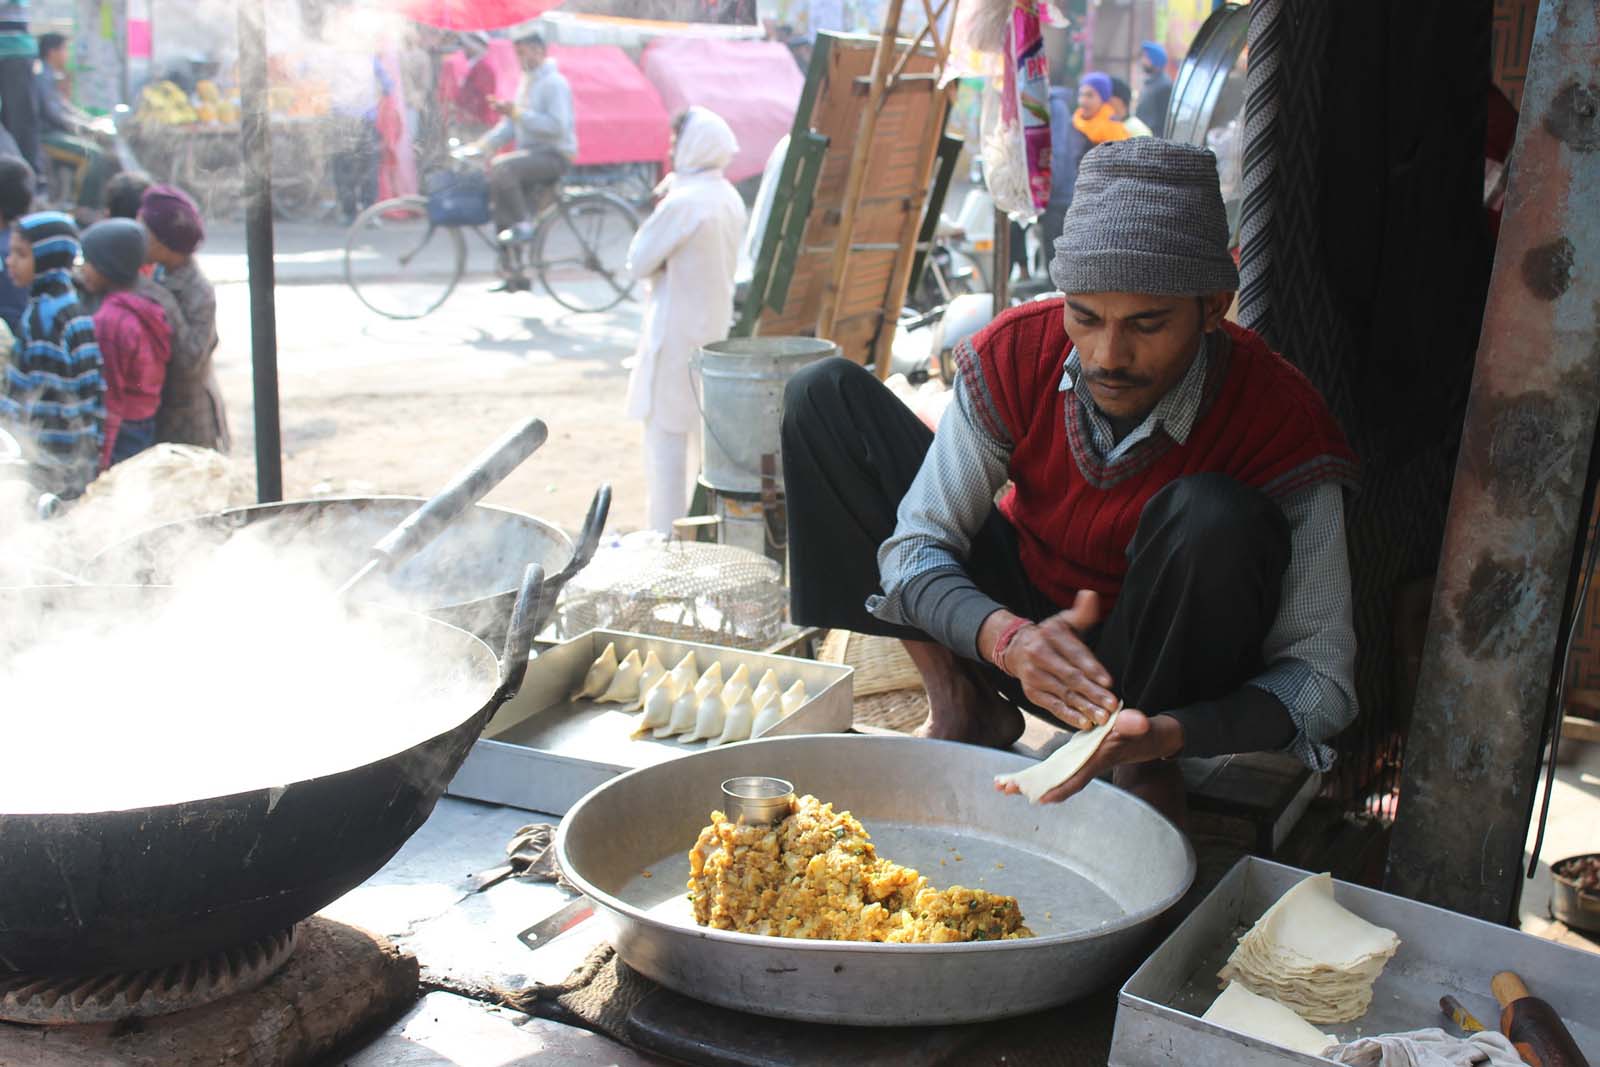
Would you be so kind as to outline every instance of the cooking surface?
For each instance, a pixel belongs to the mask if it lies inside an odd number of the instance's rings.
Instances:
[[[1019,897],[1024,923],[1040,936],[1077,933],[1114,922],[1126,914],[1106,890],[1060,861],[1003,841],[948,827],[873,820],[865,823],[880,856],[917,869],[937,889],[958,885]],[[651,865],[616,895],[655,918],[696,929],[685,887],[689,877],[688,848],[682,848]]]

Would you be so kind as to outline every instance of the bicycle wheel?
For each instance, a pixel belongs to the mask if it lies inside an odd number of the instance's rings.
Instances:
[[[383,201],[364,210],[350,227],[345,248],[345,280],[355,294],[369,309],[392,319],[417,319],[434,311],[447,299],[465,272],[465,245],[459,228],[435,225],[429,218],[425,197],[407,196]]]
[[[536,261],[540,280],[553,299],[574,312],[601,312],[609,309],[631,295],[632,281],[626,270],[627,250],[639,223],[638,216],[622,199],[607,193],[589,193],[563,198],[547,211],[538,231]]]

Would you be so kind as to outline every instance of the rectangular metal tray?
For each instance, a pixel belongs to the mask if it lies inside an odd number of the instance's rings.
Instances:
[[[805,682],[808,699],[799,709],[770,728],[764,736],[847,732],[853,723],[853,667],[601,629],[541,651],[531,663],[520,693],[496,714],[450,784],[450,795],[561,815],[592,789],[620,773],[705,750],[705,742],[681,743],[674,738],[633,740],[630,735],[637,712],[624,711],[621,705],[569,700],[608,642],[615,642],[620,658],[637,649],[642,656],[654,651],[669,669],[692,650],[702,672],[719,661],[727,678],[741,665],[748,665],[753,683],[768,669],[775,670],[786,689],[798,679]]]
[[[1490,992],[1491,976],[1506,969],[1520,974],[1531,990],[1559,1012],[1591,1062],[1600,1060],[1600,957],[1500,926],[1382,892],[1335,881],[1336,900],[1355,914],[1397,932],[1403,943],[1375,985],[1373,1005],[1364,1018],[1345,1025],[1318,1027],[1346,1042],[1356,1037],[1448,1026],[1438,1006],[1441,995],[1453,994],[1486,1025],[1497,1024],[1500,1012]],[[1250,856],[1241,861],[1129,979],[1120,992],[1110,1067],[1264,1067],[1281,1064],[1327,1064],[1329,1059],[1294,1053],[1200,1020],[1219,992],[1216,975],[1242,935],[1282,894],[1310,873]]]

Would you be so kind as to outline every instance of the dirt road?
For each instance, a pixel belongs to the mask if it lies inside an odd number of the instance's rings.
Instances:
[[[487,499],[576,528],[595,488],[603,479],[613,483],[612,529],[637,529],[644,519],[639,425],[622,418],[626,374],[621,363],[634,347],[642,310],[636,301],[599,315],[573,315],[542,293],[506,295],[487,292],[493,278],[469,275],[445,305],[426,319],[404,322],[386,320],[365,308],[342,282],[338,229],[301,226],[279,228],[277,308],[285,493],[289,498],[342,492],[429,494],[505,429],[531,414],[546,419],[550,442]],[[220,228],[212,234],[202,264],[217,285],[221,341],[217,366],[234,427],[234,460],[253,465],[249,303],[241,233]]]

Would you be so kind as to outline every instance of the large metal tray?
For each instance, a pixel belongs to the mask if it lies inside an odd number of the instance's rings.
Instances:
[[[1150,925],[1186,891],[1195,873],[1194,852],[1178,829],[1142,801],[1098,781],[1062,805],[1036,806],[993,790],[993,777],[1027,764],[1018,754],[940,741],[898,736],[810,736],[764,740],[702,753],[620,776],[580,801],[562,822],[556,843],[562,867],[609,921],[616,952],[628,965],[677,992],[727,1007],[786,1018],[861,1025],[926,1025],[975,1021],[1022,1014],[1077,998],[1115,981],[1148,947]],[[774,774],[860,818],[884,856],[922,871],[936,886],[965,885],[1015,895],[1036,938],[959,944],[880,944],[776,938],[704,928],[694,923],[686,893],[689,849],[721,798],[719,784],[730,776]]]
[[[720,661],[726,678],[740,665],[748,665],[754,683],[768,668],[775,671],[786,688],[796,680],[805,681],[808,701],[767,731],[767,736],[844,732],[850,730],[853,719],[852,667],[597,628],[541,652],[531,664],[519,695],[496,714],[450,785],[450,795],[562,815],[585,794],[619,774],[705,751],[706,742],[682,743],[675,738],[631,740],[635,714],[615,705],[569,699],[607,643],[615,642],[620,658],[637,649],[643,656],[654,650],[669,669],[693,650],[701,671]]]
[[[1591,1062],[1600,1060],[1600,957],[1401,897],[1338,881],[1334,890],[1339,903],[1367,920],[1395,930],[1403,943],[1375,985],[1373,1005],[1364,1018],[1350,1024],[1318,1027],[1346,1042],[1358,1037],[1446,1025],[1439,1008],[1440,997],[1452,993],[1486,1025],[1498,1020],[1500,1014],[1489,988],[1494,973],[1512,970],[1561,1014]],[[1282,1064],[1327,1064],[1328,1059],[1291,1052],[1200,1020],[1218,993],[1216,976],[1244,929],[1253,924],[1271,904],[1309,872],[1251,857],[1240,861],[1215,889],[1125,984],[1120,994],[1110,1067],[1265,1067]]]

